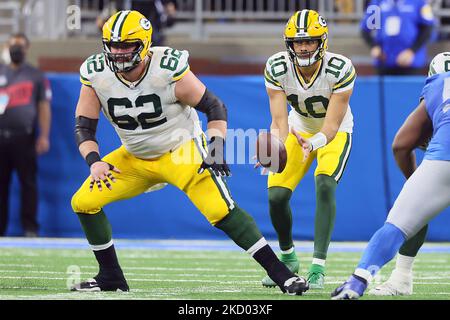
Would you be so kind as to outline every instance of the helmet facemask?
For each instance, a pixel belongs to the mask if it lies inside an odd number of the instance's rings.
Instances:
[[[296,66],[301,67],[306,67],[312,65],[324,57],[324,40],[320,37],[314,37],[306,38],[302,37],[300,38],[285,38],[285,44],[291,60]],[[318,48],[314,51],[302,53],[297,53],[294,49],[294,42],[304,41],[307,40],[318,40]],[[310,56],[306,59],[300,56],[307,53]]]
[[[141,57],[141,53],[144,48],[144,43],[140,40],[135,40],[123,42],[103,41],[103,49],[106,59],[108,65],[112,72],[116,73],[127,72],[132,70],[137,67],[142,60]],[[122,49],[135,48],[133,51],[120,53],[113,53],[110,47],[114,47],[116,49]]]

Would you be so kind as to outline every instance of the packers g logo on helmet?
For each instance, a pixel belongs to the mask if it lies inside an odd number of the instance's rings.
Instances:
[[[326,20],[315,11],[306,9],[297,12],[291,16],[286,25],[284,32],[284,39],[288,53],[292,62],[300,67],[309,66],[323,58],[327,49],[328,35],[328,29]],[[309,58],[307,59],[302,58],[294,51],[294,42],[303,40],[318,40],[319,42],[318,48],[314,51],[309,53]]]
[[[120,11],[110,17],[103,27],[103,36],[102,41],[107,63],[111,70],[116,73],[130,71],[136,67],[147,55],[151,44],[152,28],[150,21],[137,11],[125,10],[127,11]],[[121,52],[112,52],[112,48],[117,49],[128,49],[133,48],[133,51]]]

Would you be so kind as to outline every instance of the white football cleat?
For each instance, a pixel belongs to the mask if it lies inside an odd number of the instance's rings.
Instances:
[[[408,295],[412,295],[413,291],[413,280],[412,273],[407,273],[399,271],[395,269],[392,273],[388,280],[382,284],[377,286],[369,291],[368,295],[383,296],[391,296]]]

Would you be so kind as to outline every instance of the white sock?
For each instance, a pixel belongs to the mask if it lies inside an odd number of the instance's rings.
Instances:
[[[370,271],[361,268],[357,268],[354,272],[354,274],[364,279],[369,283],[372,281],[372,276],[370,272]]]
[[[405,255],[398,254],[396,261],[396,265],[395,269],[404,273],[412,273],[412,270],[415,257],[403,256]]]
[[[257,241],[254,245],[247,250],[247,253],[251,255],[253,257],[254,254],[259,250],[268,244],[265,238],[263,236],[261,239]]]
[[[294,247],[289,248],[291,249],[285,250],[281,250],[281,253],[285,255],[290,254],[294,252]]]
[[[325,266],[326,260],[321,259],[313,258],[312,263],[313,264],[319,265],[323,267]]]

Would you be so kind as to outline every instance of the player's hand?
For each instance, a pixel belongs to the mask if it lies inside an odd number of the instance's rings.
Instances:
[[[263,167],[262,166],[262,165],[258,160],[254,166],[254,169],[260,168],[262,167],[261,174],[262,175],[266,175],[270,172],[269,171],[267,168]],[[253,159],[256,160],[257,158],[256,154],[254,157],[253,155]]]
[[[377,45],[378,46],[374,46],[371,50],[370,53],[372,57],[372,58],[377,59],[381,59],[383,54],[381,47]]]
[[[414,51],[410,49],[406,49],[399,53],[399,54],[397,57],[397,64],[401,67],[410,67],[413,62],[415,55]]]
[[[302,137],[299,133],[292,128],[291,129],[291,133],[294,134],[297,139],[298,142],[302,148],[304,156],[303,159],[303,161],[304,163],[309,156],[312,150],[312,146],[310,142],[306,139]]]
[[[91,165],[90,170],[90,179],[91,177],[90,187],[91,193],[94,187],[94,184],[96,184],[99,190],[102,191],[102,185],[101,180],[110,191],[112,188],[110,181],[116,182],[116,180],[110,171],[117,172],[115,173],[120,173],[121,171],[112,165],[106,162],[101,161],[97,161]]]
[[[225,143],[224,138],[217,136],[212,137],[209,145],[208,146],[208,152],[207,156],[203,161],[197,173],[201,174],[206,169],[211,168],[216,176],[231,176],[231,172],[224,158],[224,153]]]
[[[48,138],[44,136],[39,136],[36,141],[36,142],[35,146],[37,155],[41,155],[47,152],[49,152],[48,151],[50,147],[50,143]]]

